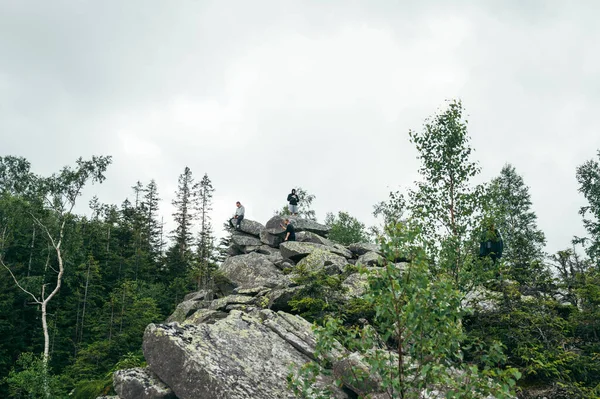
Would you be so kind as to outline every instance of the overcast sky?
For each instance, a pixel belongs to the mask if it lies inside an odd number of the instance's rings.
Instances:
[[[103,202],[121,204],[137,180],[146,183],[155,178],[162,198],[162,212],[168,219],[179,173],[188,165],[198,180],[207,172],[215,188],[213,222],[218,230],[240,200],[246,207],[246,217],[265,222],[284,202],[291,186],[301,186],[316,195],[314,206],[321,221],[329,211],[346,210],[368,225],[373,224],[372,207],[392,190],[411,186],[419,166],[413,146],[408,141],[408,129],[416,129],[449,98],[461,98],[468,114],[470,136],[483,170],[481,181],[495,177],[506,162],[513,164],[529,186],[540,227],[546,232],[550,253],[568,246],[573,235],[583,233],[578,208],[585,202],[577,190],[575,168],[595,155],[600,146],[600,23],[600,1],[349,1],[196,1],[104,0],[36,1],[0,0],[0,155],[26,156],[37,173],[49,174],[81,156],[112,155],[114,160],[103,185],[87,187],[87,195],[97,194]]]

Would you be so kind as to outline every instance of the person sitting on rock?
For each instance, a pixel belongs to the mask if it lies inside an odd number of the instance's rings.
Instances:
[[[296,241],[295,229],[294,228],[289,219],[286,218],[283,222],[283,223],[282,227],[285,228],[285,235],[284,242],[291,241]]]
[[[288,194],[287,199],[289,203],[289,211],[292,216],[297,216],[298,210],[298,206],[299,198],[297,194],[295,189],[292,189],[290,194]]]
[[[242,220],[244,219],[245,209],[243,205],[238,201],[237,200],[236,205],[237,209],[236,209],[234,217],[230,220],[230,224],[235,228],[238,230],[240,229]]]

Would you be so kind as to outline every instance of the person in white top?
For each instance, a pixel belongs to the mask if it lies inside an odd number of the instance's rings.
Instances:
[[[239,230],[240,228],[241,223],[244,218],[245,210],[244,206],[238,201],[237,200],[236,205],[237,209],[236,209],[234,217],[230,220],[231,225],[235,228]]]

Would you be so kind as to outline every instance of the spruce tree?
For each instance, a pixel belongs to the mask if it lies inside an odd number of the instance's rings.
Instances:
[[[600,267],[600,165],[598,161],[600,159],[600,149],[597,154],[598,160],[589,160],[577,168],[576,177],[579,184],[579,192],[582,193],[588,202],[588,205],[581,207],[579,212],[583,219],[584,226],[588,233],[588,237],[576,237],[574,242],[583,244],[590,259],[595,263],[597,267]]]
[[[215,268],[215,247],[210,214],[212,210],[212,198],[214,190],[210,179],[206,173],[200,182],[198,194],[199,202],[199,217],[200,225],[197,254],[198,268],[197,279],[198,287],[205,287],[209,284],[212,272]]]
[[[144,195],[143,202],[146,214],[145,217],[145,238],[148,251],[155,260],[160,254],[160,249],[163,245],[161,238],[161,228],[162,226],[158,219],[158,212],[160,199],[158,192],[158,188],[154,179],[152,179],[148,185],[144,189]]]
[[[531,209],[532,203],[528,187],[512,165],[507,164],[502,169],[499,176],[493,179],[488,187],[487,204],[492,218],[504,241],[503,260],[508,269],[508,277],[517,281],[521,284],[534,284],[535,280],[539,283],[544,276],[548,277],[546,268],[543,263],[544,257],[545,234],[537,226],[537,216]]]
[[[198,197],[197,195],[198,185],[194,180],[192,173],[189,167],[185,167],[184,172],[179,176],[178,187],[175,199],[171,202],[175,208],[173,215],[176,225],[175,229],[171,232],[174,243],[174,249],[179,260],[179,264],[186,268],[183,271],[188,271],[191,263],[192,255],[193,238],[192,225],[197,216],[198,204]]]

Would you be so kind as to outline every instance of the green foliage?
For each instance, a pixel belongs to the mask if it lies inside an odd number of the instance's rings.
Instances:
[[[414,220],[420,224],[426,239],[426,248],[431,258],[441,258],[437,264],[441,273],[449,273],[455,282],[455,286],[463,291],[467,291],[477,276],[471,269],[474,264],[471,259],[474,245],[472,234],[474,229],[478,224],[478,216],[480,212],[483,187],[472,185],[471,180],[481,172],[478,164],[470,159],[473,151],[470,146],[466,120],[463,120],[463,108],[460,101],[451,101],[446,109],[425,122],[421,132],[410,131],[409,135],[418,152],[421,165],[419,170],[422,180],[416,183],[416,189],[410,191],[408,208]]]
[[[600,267],[600,163],[596,160],[589,160],[577,168],[576,178],[579,184],[579,190],[584,196],[589,203],[581,208],[579,212],[583,219],[584,226],[588,233],[588,237],[576,238],[576,242],[586,245],[586,251],[591,260],[595,263],[597,267]],[[597,154],[600,161],[600,149]]]
[[[371,227],[371,233],[376,237],[384,234],[386,226],[394,226],[402,221],[406,208],[406,201],[403,194],[398,191],[392,192],[389,193],[388,200],[379,202],[374,206],[373,215],[377,218],[382,218],[382,228],[375,226]]]
[[[66,397],[61,390],[58,379],[49,373],[44,360],[43,356],[39,356],[26,352],[20,355],[16,363],[16,367],[11,370],[6,380],[9,387],[9,398],[22,399],[28,398],[35,399],[46,397],[49,393],[49,397],[56,398]]]
[[[312,254],[313,261],[298,265],[295,268],[292,280],[302,288],[297,291],[289,302],[292,309],[303,317],[310,321],[321,321],[326,315],[337,314],[344,303],[344,294],[346,290],[342,285],[342,279],[340,275],[329,275],[327,271],[318,261],[318,250]]]
[[[521,177],[512,165],[505,165],[502,169],[500,175],[492,180],[488,188],[486,204],[490,219],[501,233],[504,243],[503,259],[508,268],[505,273],[506,277],[515,280],[521,284],[537,286],[546,282],[551,278],[543,262],[545,255],[543,251],[545,243],[545,235],[537,226],[537,217],[531,209],[532,205],[528,188]]]
[[[299,199],[298,206],[298,217],[316,221],[317,220],[315,211],[312,208],[312,204],[315,198],[315,195],[311,194],[306,190],[301,187],[295,187],[296,193]],[[287,205],[284,205],[280,210],[276,210],[274,215],[286,216],[290,215],[289,209]]]
[[[428,269],[429,264],[423,246],[423,240],[418,230],[399,224],[390,229],[390,238],[382,241],[382,249],[387,260],[384,268],[378,272],[368,272],[369,289],[365,298],[373,307],[375,314],[373,325],[344,327],[340,318],[327,317],[323,326],[316,329],[317,339],[317,357],[323,366],[340,360],[351,361],[353,352],[360,353],[360,361],[354,361],[349,372],[339,377],[362,396],[371,393],[384,392],[395,398],[420,398],[424,390],[438,388],[445,389],[447,398],[468,398],[492,395],[497,398],[507,398],[514,394],[515,380],[521,376],[518,371],[511,368],[503,369],[498,366],[505,362],[501,347],[497,342],[492,345],[477,358],[478,364],[464,364],[461,344],[465,338],[461,323],[462,315],[459,292],[454,289],[452,281],[442,276],[432,276]],[[299,373],[289,376],[289,384],[299,397],[308,398],[328,397],[328,393],[322,391],[314,384],[316,375],[324,371],[315,363],[301,369]],[[413,261],[404,268],[392,262],[400,256]]]
[[[325,224],[331,229],[328,235],[328,238],[333,241],[344,245],[348,245],[359,242],[369,242],[370,238],[364,224],[357,219],[346,212],[340,211],[337,216],[332,213],[326,214]]]

